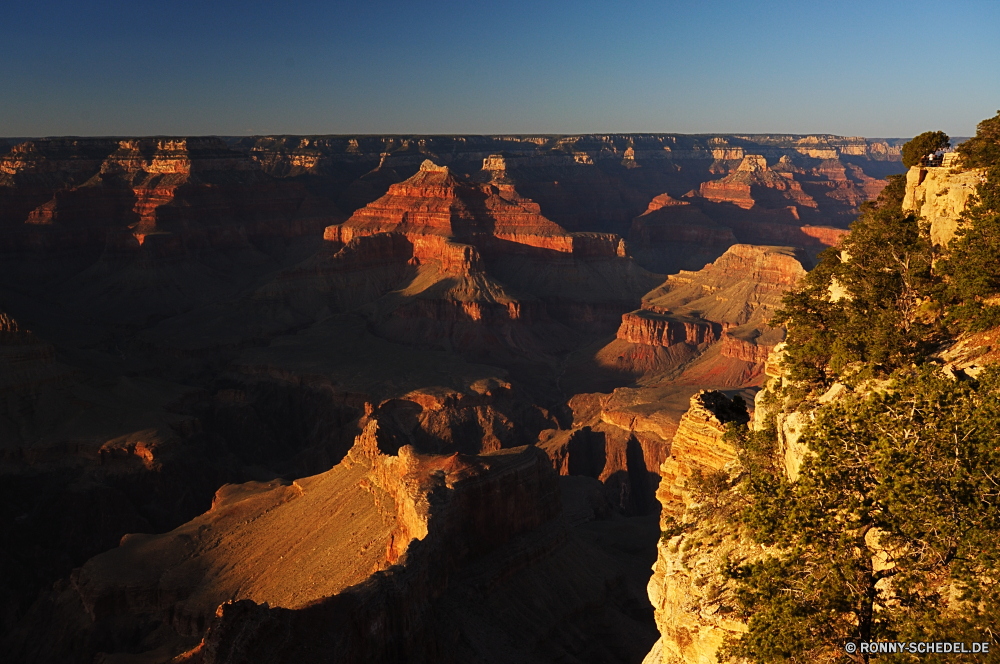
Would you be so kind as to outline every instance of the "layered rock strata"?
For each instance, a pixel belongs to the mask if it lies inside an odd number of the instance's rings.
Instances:
[[[666,522],[668,517],[680,517],[692,505],[690,481],[696,470],[706,475],[714,471],[729,470],[736,460],[736,450],[723,439],[727,423],[746,424],[749,420],[745,404],[732,401],[719,392],[703,390],[691,397],[690,407],[681,419],[671,444],[670,455],[660,467],[661,481],[656,495],[663,508],[660,521]]]
[[[737,636],[746,630],[746,624],[734,615],[734,582],[721,573],[724,564],[750,562],[761,555],[761,548],[750,541],[733,525],[709,509],[700,509],[690,484],[694,471],[738,473],[735,450],[723,440],[726,422],[746,423],[746,410],[719,393],[703,391],[691,398],[691,406],[682,419],[673,440],[670,456],[661,468],[662,480],[656,496],[662,504],[661,527],[665,533],[657,545],[658,557],[647,587],[661,638],[644,660],[644,664],[703,664],[717,661],[716,653],[727,637]],[[679,534],[675,534],[678,524],[685,524]]]
[[[402,183],[391,186],[387,195],[358,211],[342,225],[329,227],[324,236],[328,241],[346,243],[355,237],[372,233],[395,231],[405,233],[415,245],[415,257],[422,260],[439,260],[449,239],[491,249],[514,245],[571,253],[573,249],[572,237],[556,224],[542,217],[538,205],[528,200],[520,198],[511,186],[479,185],[461,181],[451,174],[447,166],[438,166],[426,159],[417,174]]]
[[[644,309],[624,315],[616,337],[630,343],[667,347],[681,343],[700,345],[717,341],[721,334],[721,326],[717,323],[693,318],[687,319],[658,312],[654,310]]]
[[[782,294],[805,274],[802,262],[805,258],[790,248],[733,245],[718,260],[697,272],[683,271],[669,277],[665,283],[644,296],[641,309],[624,315],[617,336],[618,341],[639,347],[668,348],[684,344],[694,348],[719,342],[719,359],[688,369],[691,379],[698,375],[709,384],[723,385],[718,380],[737,380],[729,385],[750,384],[761,376],[769,352],[783,337],[783,331],[768,327],[767,322],[780,304]],[[733,361],[747,364],[727,379],[723,379],[721,362]]]
[[[327,662],[332,652],[345,661],[396,662],[452,662],[476,660],[494,652],[498,638],[510,655],[533,663],[568,657],[584,661],[634,661],[655,639],[635,605],[631,573],[560,519],[560,487],[545,455],[531,446],[482,455],[424,455],[384,434],[375,418],[369,420],[346,460],[323,474],[298,480],[228,485],[219,490],[209,512],[164,535],[128,535],[117,549],[92,559],[74,575],[72,585],[58,589],[49,607],[67,621],[55,631],[72,633],[80,651],[105,651],[98,658],[123,659],[136,652],[149,662]],[[576,483],[566,483],[578,499],[588,500]],[[532,608],[528,620],[523,616],[530,587]],[[581,619],[594,636],[579,637]]]
[[[733,173],[719,180],[702,183],[699,194],[707,200],[717,203],[731,203],[743,209],[749,209],[763,202],[766,207],[775,207],[774,202],[779,198],[800,207],[817,208],[818,204],[811,196],[807,195],[791,173],[776,173],[767,166],[766,159],[760,155],[746,155]]]

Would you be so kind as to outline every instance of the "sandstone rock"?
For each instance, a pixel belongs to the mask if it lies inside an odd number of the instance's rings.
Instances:
[[[389,636],[361,642],[366,655],[401,634],[384,659],[475,661],[502,655],[518,661],[637,661],[654,640],[649,609],[636,593],[652,560],[654,487],[692,388],[752,386],[761,380],[761,354],[781,336],[753,318],[770,296],[701,277],[671,284],[678,301],[642,308],[642,296],[680,268],[696,271],[742,239],[816,248],[836,241],[843,217],[893,166],[892,144],[845,138],[582,135],[552,137],[428,136],[64,139],[29,142],[0,154],[0,297],[6,310],[31,326],[0,324],[0,443],[4,456],[0,599],[4,651],[23,661],[104,661],[188,659],[305,660],[350,644],[328,631],[330,623]],[[555,518],[526,528],[501,545],[457,552],[435,544],[428,565],[411,577],[353,567],[370,550],[327,571],[318,552],[300,552],[320,573],[307,583],[275,541],[295,531],[293,483],[242,486],[246,481],[321,476],[342,460],[360,427],[376,418],[381,427],[356,449],[395,459],[385,482],[412,469],[417,484],[397,483],[400,500],[412,499],[398,536],[376,556],[404,568],[412,547],[431,540],[467,542],[515,515],[504,497],[534,484],[529,470],[493,494],[492,467],[447,487],[473,455],[489,457],[537,440],[562,471],[579,470],[572,527]],[[68,572],[107,549],[135,552],[192,518],[211,528],[173,540],[198,551],[156,577],[157,554],[101,578],[76,575],[106,618],[93,623]],[[761,155],[775,177],[798,183],[818,207],[799,206],[785,189],[751,188],[752,209],[679,195],[721,176],[770,177],[757,160],[737,170],[746,155]],[[699,346],[661,334],[670,346],[611,339],[628,313],[707,322],[717,341]],[[246,600],[191,613],[137,609],[155,600],[177,607],[170,589],[189,588],[202,599],[212,594],[204,572],[231,591],[240,574],[275,607]],[[435,498],[477,488],[502,512],[490,525],[458,518],[456,530],[435,531]],[[548,413],[607,367],[595,412],[569,422]],[[374,594],[340,591],[335,609],[310,590],[357,573]],[[367,512],[315,524],[315,537],[367,529]],[[767,282],[778,279],[753,257],[734,270]],[[260,575],[239,568],[239,557],[274,562]],[[223,625],[202,647],[200,618]],[[440,566],[448,575],[446,586],[423,583]],[[548,495],[523,513],[546,513],[554,500]],[[820,164],[801,155],[800,149],[836,156]],[[358,214],[343,235],[339,209]],[[220,554],[233,555],[234,567],[207,564]],[[419,469],[432,454],[453,465]],[[229,481],[214,510],[203,516],[216,490]],[[266,494],[288,502],[251,509]],[[331,511],[322,505],[302,516],[303,523]],[[320,605],[289,607],[294,595]]]
[[[736,450],[722,440],[727,422],[745,423],[749,420],[745,406],[742,408],[718,392],[704,390],[691,397],[691,406],[681,419],[671,445],[670,455],[663,463],[660,470],[662,479],[656,495],[663,506],[661,522],[668,517],[680,517],[692,503],[689,480],[696,469],[706,472],[725,469],[736,460]]]
[[[164,536],[126,536],[120,548],[89,561],[58,600],[67,618],[84,609],[96,625],[133,624],[141,635],[150,621],[163,622],[157,633],[130,647],[147,657],[167,659],[186,648],[179,661],[325,661],[333,651],[347,660],[453,662],[479,658],[502,639],[507,652],[530,657],[543,644],[557,656],[578,656],[587,646],[639,656],[656,638],[640,629],[630,632],[642,648],[614,636],[573,642],[570,616],[581,616],[595,633],[635,621],[619,608],[632,599],[621,565],[566,528],[559,516],[559,488],[543,454],[529,447],[482,456],[425,456],[405,446],[388,455],[378,424],[372,418],[358,438],[348,460],[325,473],[291,483],[280,481],[223,487],[207,514]],[[533,586],[531,619],[524,623],[520,599]]]
[[[707,321],[696,319],[685,319],[648,310],[642,310],[624,315],[618,333],[618,338],[631,343],[667,347],[679,343],[698,345],[715,342],[719,337],[720,326]]]
[[[646,295],[641,309],[624,316],[617,338],[628,343],[668,347],[683,343],[695,346],[720,342],[720,357],[747,363],[747,372],[739,376],[743,384],[752,383],[761,375],[770,350],[783,339],[783,332],[768,327],[766,323],[779,305],[783,293],[806,273],[794,251],[787,248],[735,245],[714,263],[697,272],[682,271]],[[709,382],[720,367],[707,364],[701,367],[687,369],[691,377],[699,374]],[[720,386],[728,383],[713,383]]]
[[[773,192],[779,192],[778,197],[792,201],[798,206],[810,208],[818,207],[816,201],[802,190],[801,185],[793,179],[783,177],[769,169],[765,158],[760,155],[746,155],[735,172],[720,180],[702,183],[699,195],[710,201],[720,203],[732,203],[744,209],[750,209],[758,203],[758,199],[768,203],[775,197]],[[765,207],[775,207],[772,203]]]
[[[342,225],[328,229],[324,238],[346,243],[357,236],[392,231],[403,233],[414,243],[416,257],[421,260],[440,260],[443,248],[443,239],[448,238],[474,245],[482,251],[502,251],[525,246],[572,253],[572,239],[563,229],[541,216],[537,205],[520,197],[509,187],[475,184],[457,179],[446,166],[438,167],[428,160],[422,164],[418,173],[403,183],[392,185],[387,195],[358,211]]]
[[[951,167],[933,167],[929,168],[914,166],[907,172],[905,197],[902,204],[903,209],[916,211],[929,222],[931,239],[934,244],[946,246],[954,235],[959,223],[959,217],[979,184],[982,170],[974,169],[953,173]]]
[[[662,505],[661,529],[676,523],[688,523],[686,532],[670,537],[663,536],[657,546],[658,557],[647,587],[661,638],[643,661],[649,664],[707,664],[717,661],[716,652],[727,636],[738,635],[746,630],[745,624],[734,615],[734,582],[724,577],[720,571],[725,562],[749,562],[761,555],[761,549],[721,517],[712,514],[700,515],[697,521],[689,509],[695,506],[686,483],[695,469],[703,471],[732,470],[736,452],[722,440],[725,421],[745,421],[746,414],[720,393],[703,391],[691,398],[691,407],[683,417],[674,438],[670,457],[662,467],[663,478],[656,494]]]
[[[657,508],[654,494],[659,478],[659,468],[666,457],[683,407],[679,407],[673,391],[644,388],[617,388],[610,395],[578,394],[568,402],[573,414],[572,426],[567,430],[548,430],[541,433],[538,444],[549,456],[559,475],[592,477],[604,483],[606,499],[610,506],[627,515],[646,514]]]

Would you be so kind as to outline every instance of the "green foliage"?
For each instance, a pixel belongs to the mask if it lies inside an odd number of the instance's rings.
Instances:
[[[824,389],[837,380],[856,386],[873,377],[893,379],[889,391],[867,396],[851,396],[816,409],[801,440],[809,449],[796,482],[788,481],[776,455],[777,431],[753,432],[733,426],[726,437],[737,449],[744,472],[726,503],[740,508],[731,512],[745,533],[774,552],[757,561],[724,570],[736,583],[737,610],[748,623],[748,633],[727,643],[720,657],[744,657],[753,662],[831,661],[843,658],[844,642],[867,640],[990,640],[994,654],[1000,647],[992,628],[1000,622],[1000,445],[1000,368],[987,369],[974,381],[956,381],[938,372],[928,360],[949,333],[1000,327],[1000,116],[981,122],[976,137],[959,148],[965,165],[984,168],[986,174],[962,216],[962,224],[942,257],[930,243],[925,221],[901,208],[906,181],[894,177],[875,203],[865,205],[841,246],[822,253],[819,264],[784,300],[772,323],[788,326],[782,402]],[[944,134],[927,132],[906,145],[903,160],[917,160],[948,141]],[[912,661],[898,655],[879,657],[887,661]]]
[[[791,379],[803,385],[817,387],[828,385],[854,363],[864,363],[871,374],[887,374],[920,358],[935,322],[926,320],[922,307],[935,289],[935,280],[931,272],[933,253],[927,229],[913,213],[902,211],[901,204],[905,190],[905,177],[892,176],[876,203],[865,203],[840,249],[829,249],[821,255],[819,265],[806,276],[800,286],[786,295],[772,323],[789,327],[785,367]],[[832,296],[831,290],[842,291],[839,299]]]
[[[985,182],[980,184],[961,217],[961,223],[949,247],[949,256],[938,265],[939,272],[948,276],[949,294],[953,305],[948,319],[957,323],[960,329],[982,330],[1000,325],[1000,306],[990,300],[1000,294],[1000,163],[987,169]]]
[[[950,146],[950,138],[944,132],[938,131],[925,132],[915,137],[903,145],[902,150],[902,161],[904,166],[908,168],[917,165],[929,154]]]
[[[692,489],[697,501],[704,504],[709,509],[716,509],[720,507],[723,494],[730,488],[729,475],[725,470],[711,470],[706,473],[697,467],[692,474]]]
[[[750,498],[742,520],[758,542],[779,547],[781,552],[749,565],[730,566],[727,573],[738,581],[737,602],[749,630],[741,639],[730,641],[724,654],[757,662],[800,662],[837,658],[848,640],[934,640],[946,634],[967,634],[969,640],[988,640],[991,628],[1000,623],[1000,537],[1000,449],[995,442],[1000,426],[1000,369],[985,370],[978,383],[955,381],[930,369],[897,373],[890,392],[842,401],[823,410],[801,438],[810,448],[797,483],[789,483],[777,472],[770,481],[746,482],[742,488]]]
[[[976,136],[959,145],[957,149],[962,158],[963,166],[967,168],[988,167],[1000,164],[1000,110],[996,116],[982,121],[977,127]]]
[[[688,529],[684,524],[680,523],[673,517],[668,516],[664,520],[664,525],[661,534],[660,540],[665,542],[676,536],[684,532]]]

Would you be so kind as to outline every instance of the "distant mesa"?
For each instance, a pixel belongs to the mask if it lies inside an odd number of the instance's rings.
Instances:
[[[760,155],[746,155],[735,172],[719,180],[706,182],[701,185],[699,194],[707,200],[718,203],[732,203],[744,209],[749,209],[762,204],[766,207],[777,207],[777,201],[815,209],[819,206],[814,199],[803,192],[801,185],[793,179],[792,174],[779,174],[769,168],[765,158]]]
[[[471,244],[481,252],[515,251],[519,248],[534,248],[566,253],[573,252],[573,237],[557,224],[543,217],[537,204],[520,196],[512,186],[474,183],[455,176],[447,166],[439,166],[425,159],[415,175],[400,183],[391,185],[387,194],[357,211],[344,223],[328,227],[324,235],[326,240],[345,245],[356,237],[387,232],[404,233],[415,244],[414,256],[419,260],[442,260],[447,253],[446,243],[450,241]]]

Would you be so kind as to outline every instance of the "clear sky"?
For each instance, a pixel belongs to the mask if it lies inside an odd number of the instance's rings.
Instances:
[[[971,136],[977,122],[1000,110],[1000,3],[993,0],[878,2],[794,1],[693,2],[496,0],[491,2],[412,1],[323,2],[50,0],[4,1],[0,7],[0,136],[72,135],[386,133],[779,132],[908,137],[929,129]]]

